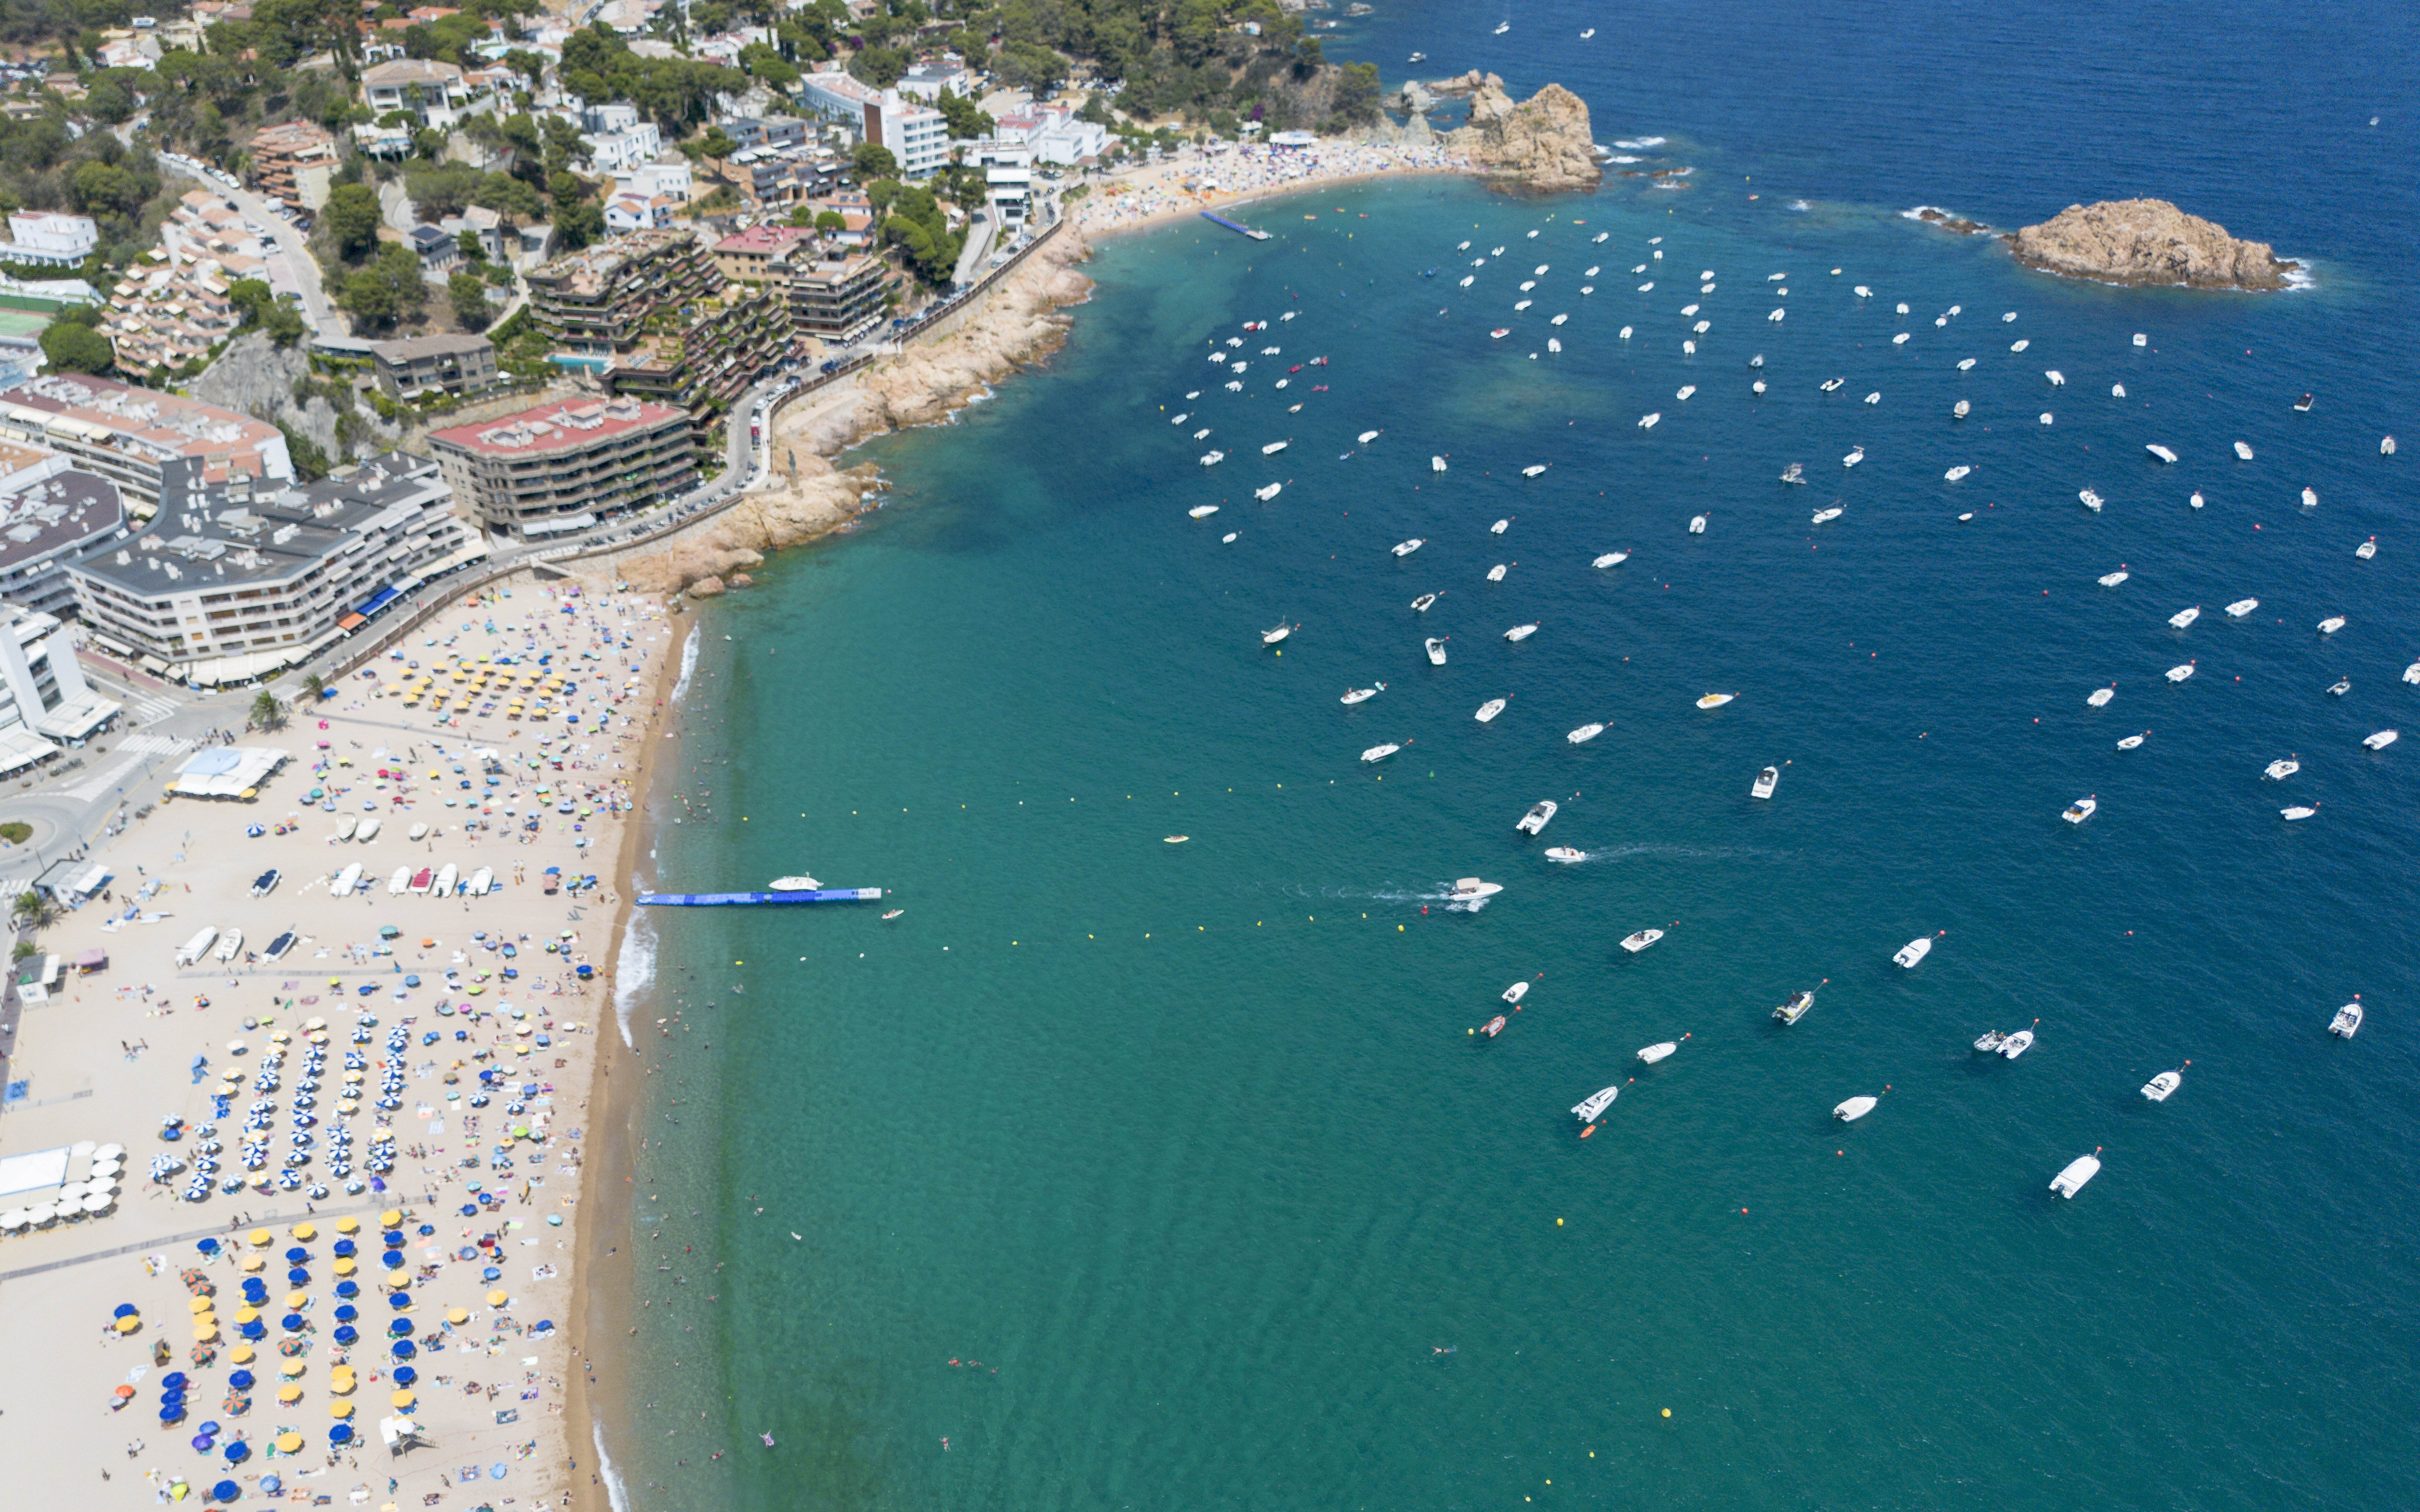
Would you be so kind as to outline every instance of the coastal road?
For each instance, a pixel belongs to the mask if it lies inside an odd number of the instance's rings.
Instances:
[[[349,320],[329,304],[320,285],[318,268],[307,248],[303,235],[269,207],[265,200],[241,188],[209,176],[216,170],[191,158],[163,151],[157,156],[164,170],[201,184],[206,190],[234,204],[249,223],[266,228],[263,239],[271,249],[273,258],[284,265],[287,280],[283,286],[298,292],[305,322],[319,335],[349,336]]]

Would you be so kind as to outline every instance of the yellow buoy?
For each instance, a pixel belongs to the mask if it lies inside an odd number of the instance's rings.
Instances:
[[[1671,1416],[1670,1409],[1667,1408],[1662,1410],[1662,1416],[1668,1418]]]

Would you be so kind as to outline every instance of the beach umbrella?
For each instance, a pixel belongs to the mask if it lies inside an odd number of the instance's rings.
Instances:
[[[256,1228],[246,1234],[246,1242],[256,1248],[265,1248],[273,1242],[273,1237],[267,1228]]]
[[[214,1316],[204,1315],[195,1319],[193,1327],[193,1334],[195,1343],[209,1343],[218,1335],[219,1328]]]
[[[282,1360],[279,1368],[281,1376],[290,1379],[300,1377],[307,1367],[307,1362],[299,1356]]]
[[[341,1325],[334,1331],[332,1337],[338,1345],[349,1348],[356,1342],[360,1336],[357,1330],[349,1325]]]
[[[396,1223],[383,1224],[384,1232],[380,1235],[382,1244],[388,1248],[398,1248],[404,1243],[405,1237],[399,1227],[400,1220],[398,1215]]]
[[[209,1296],[197,1295],[190,1299],[188,1311],[196,1314],[213,1310],[214,1304]],[[132,1312],[130,1304],[120,1304],[128,1306],[128,1312]]]
[[[353,1440],[354,1430],[348,1423],[338,1423],[330,1429],[329,1438],[332,1444],[342,1445],[349,1443]]]
[[[221,1248],[220,1242],[214,1238],[206,1238],[197,1242],[196,1248],[204,1256],[215,1256]]]
[[[355,1410],[350,1402],[336,1401],[329,1404],[329,1412],[332,1418],[341,1421],[349,1417]]]
[[[309,1260],[308,1251],[300,1246],[287,1248],[284,1257],[289,1264],[299,1266]]]
[[[221,1480],[210,1489],[209,1497],[222,1502],[231,1503],[239,1499],[242,1493],[240,1484],[232,1480]]]
[[[228,1383],[231,1389],[238,1391],[245,1391],[251,1389],[255,1382],[254,1375],[249,1370],[238,1369],[230,1373]]]
[[[334,1315],[339,1322],[351,1322],[359,1316],[358,1309],[350,1304],[344,1304],[335,1307]]]
[[[300,1451],[303,1444],[302,1436],[297,1432],[289,1431],[279,1436],[275,1442],[276,1448],[283,1454],[291,1455]]]
[[[492,1289],[487,1295],[488,1304],[492,1307],[500,1307],[507,1305],[509,1299],[507,1292],[502,1289]]]
[[[468,1321],[469,1316],[468,1310],[458,1306],[447,1309],[445,1316],[448,1322],[458,1326]]]
[[[308,1222],[304,1222],[294,1227],[290,1231],[290,1238],[306,1242],[316,1238],[317,1234],[316,1226]]]
[[[380,1214],[380,1227],[383,1229],[393,1229],[401,1223],[403,1215],[399,1210],[387,1210]]]
[[[348,1215],[339,1219],[334,1227],[340,1234],[349,1235],[359,1231],[360,1222],[357,1216]]]
[[[297,1290],[288,1293],[285,1299],[287,1309],[290,1311],[299,1311],[309,1302],[308,1292]]]
[[[265,1325],[257,1321],[240,1325],[239,1332],[245,1339],[256,1341],[265,1338],[266,1331]]]
[[[238,1464],[249,1458],[250,1452],[248,1445],[240,1439],[225,1445],[222,1454],[228,1464]]]
[[[413,1331],[411,1320],[404,1318],[394,1319],[389,1327],[389,1335],[399,1339],[410,1337]]]
[[[359,1284],[349,1280],[343,1280],[338,1282],[334,1291],[339,1298],[349,1298],[359,1295]]]
[[[139,1317],[128,1316],[117,1319],[113,1325],[116,1331],[123,1335],[129,1335],[140,1328]]]
[[[332,1265],[332,1272],[340,1278],[353,1275],[358,1269],[357,1262],[349,1256],[334,1260]],[[340,1281],[340,1287],[355,1285],[349,1281]]]
[[[163,1406],[159,1412],[159,1421],[165,1425],[173,1425],[184,1416],[184,1411],[181,1404],[171,1406]]]
[[[133,1304],[127,1303],[122,1303],[115,1306],[112,1317],[117,1319],[124,1319],[138,1316],[138,1310]]]
[[[411,1297],[408,1290],[399,1288],[389,1294],[388,1303],[392,1308],[400,1309],[411,1305]]]
[[[391,1371],[392,1378],[398,1385],[409,1386],[416,1383],[417,1374],[415,1367],[401,1365]]]
[[[416,1347],[408,1339],[399,1339],[393,1344],[390,1350],[392,1358],[398,1360],[407,1360],[416,1355]]]
[[[259,1315],[255,1305],[248,1297],[246,1305],[238,1309],[234,1316],[238,1325],[247,1325],[256,1321]],[[265,1294],[261,1301],[266,1301]]]
[[[255,1358],[255,1352],[248,1344],[238,1344],[228,1351],[230,1363],[239,1365],[248,1365]]]
[[[213,1447],[214,1440],[212,1436],[197,1434],[190,1440],[190,1446],[199,1452],[207,1453]]]
[[[400,1389],[392,1393],[390,1398],[391,1404],[397,1409],[409,1409],[416,1400],[415,1393],[408,1389]]]
[[[247,1273],[256,1273],[264,1268],[264,1259],[258,1255],[248,1255],[243,1257],[240,1263],[242,1270]]]
[[[172,1372],[161,1378],[160,1385],[163,1391],[182,1392],[189,1385],[189,1378],[182,1372]]]
[[[287,1279],[289,1285],[297,1287],[304,1286],[309,1283],[309,1272],[300,1266],[290,1269],[287,1273]]]
[[[288,1312],[280,1319],[280,1326],[283,1331],[289,1333],[299,1333],[305,1327],[305,1320],[300,1313]]]
[[[280,1387],[277,1395],[280,1404],[291,1405],[300,1401],[302,1392],[301,1386],[294,1384],[287,1384]]]
[[[381,1265],[390,1270],[401,1269],[406,1262],[402,1252],[398,1250],[387,1250],[381,1254]]]

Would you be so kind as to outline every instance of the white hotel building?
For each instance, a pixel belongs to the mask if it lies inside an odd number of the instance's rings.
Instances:
[[[800,85],[806,104],[826,118],[849,128],[864,142],[881,146],[892,152],[904,179],[928,177],[948,163],[948,133],[940,113],[893,90],[876,90],[835,68],[805,74]]]

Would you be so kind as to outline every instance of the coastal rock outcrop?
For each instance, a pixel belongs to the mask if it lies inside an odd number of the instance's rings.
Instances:
[[[1583,100],[1563,86],[1549,83],[1526,101],[1513,102],[1497,75],[1488,74],[1471,85],[1468,76],[1430,85],[1436,92],[1467,92],[1470,96],[1470,124],[1445,136],[1445,144],[1502,182],[1550,193],[1594,188],[1603,174],[1596,160],[1588,108]]]
[[[703,597],[721,593],[772,551],[796,546],[845,525],[871,505],[884,486],[873,463],[840,470],[830,458],[867,439],[900,426],[938,423],[1020,366],[1056,350],[1070,321],[1056,311],[1087,297],[1092,282],[1073,268],[1090,250],[1072,223],[994,288],[984,307],[945,336],[911,346],[897,357],[801,399],[779,417],[771,442],[772,482],[677,539],[614,563],[619,577],[640,592],[668,596],[713,583]]]
[[[2148,198],[2071,206],[2048,222],[2020,229],[2008,239],[2012,255],[2024,265],[2061,275],[2134,285],[2180,285],[2198,288],[2259,290],[2283,288],[2296,264],[2276,257],[2270,244],[2236,239],[2218,224],[2187,214],[2171,202]]]

